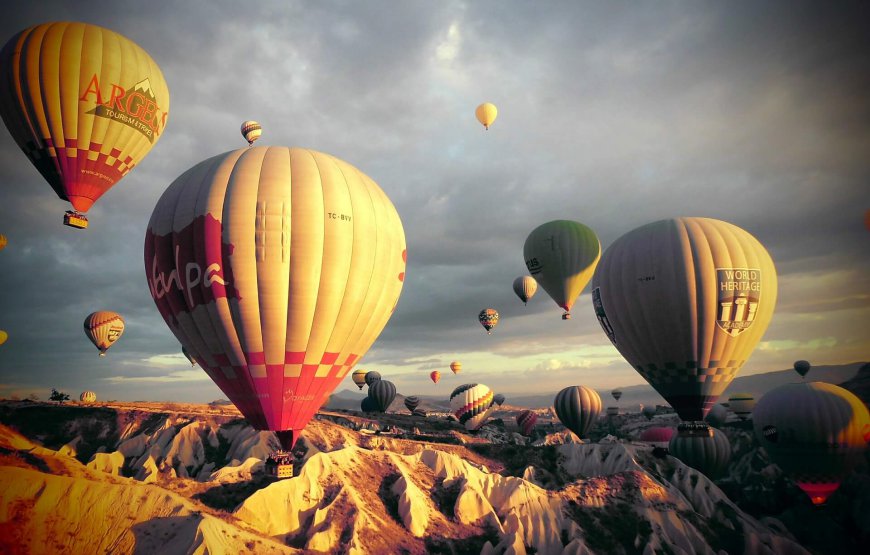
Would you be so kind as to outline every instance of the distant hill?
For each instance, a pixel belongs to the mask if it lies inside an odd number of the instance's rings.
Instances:
[[[841,386],[850,391],[860,398],[865,404],[870,404],[870,364],[863,364],[860,368],[857,374],[848,380],[840,384]]]

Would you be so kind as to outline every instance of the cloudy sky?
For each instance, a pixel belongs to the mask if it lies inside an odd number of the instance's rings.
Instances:
[[[579,383],[603,389],[642,382],[601,332],[585,290],[567,322],[543,290],[526,307],[512,294],[511,281],[525,272],[522,245],[531,229],[554,218],[579,220],[596,230],[604,248],[634,227],[670,216],[704,216],[727,220],[751,232],[769,249],[779,273],[779,301],[769,330],[742,372],[748,374],[788,368],[799,357],[818,365],[870,360],[870,235],[862,222],[870,201],[870,12],[866,4],[852,9],[800,2],[287,2],[113,2],[33,2],[5,11],[0,27],[3,42],[28,25],[57,20],[80,20],[117,30],[146,49],[162,68],[171,91],[171,110],[165,134],[142,163],[93,207],[89,231],[75,231],[60,224],[68,205],[56,197],[5,131],[0,132],[0,229],[10,240],[0,257],[0,325],[11,337],[0,349],[0,396],[39,394],[44,400],[53,386],[73,394],[92,388],[102,399],[207,401],[224,396],[200,369],[190,367],[149,296],[143,265],[142,243],[152,209],[164,189],[185,170],[209,156],[244,146],[238,130],[242,120],[255,119],[265,126],[261,144],[309,147],[348,161],[372,177],[393,200],[404,223],[409,253],[405,288],[394,316],[361,365],[389,376],[403,393],[437,393],[427,376],[435,367],[448,374],[439,386],[446,396],[459,379],[483,382],[506,394],[543,393]],[[84,316],[97,309],[117,310],[127,319],[126,333],[103,359],[81,332]],[[499,106],[498,120],[488,133],[474,119],[474,108],[485,100]],[[476,322],[479,309],[497,307],[503,319],[491,337]],[[463,377],[448,376],[451,359],[464,362]]]

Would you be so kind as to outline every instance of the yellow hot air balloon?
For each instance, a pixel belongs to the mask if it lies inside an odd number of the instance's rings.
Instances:
[[[571,318],[570,310],[579,295],[592,276],[601,255],[600,242],[592,229],[579,222],[567,220],[556,220],[541,225],[533,230],[526,239],[523,251],[526,265],[530,273],[558,305],[566,311],[561,318],[566,320]]]
[[[262,127],[257,121],[249,120],[242,123],[241,128],[241,133],[250,146],[262,135]]]
[[[773,314],[777,293],[776,269],[767,251],[751,234],[733,224],[708,218],[685,217],[654,222],[627,233],[606,250],[592,280],[592,298],[594,310],[604,331],[623,356],[669,403],[684,421],[701,421],[749,357],[764,333]]]
[[[450,367],[451,371],[455,374],[457,374],[461,372],[462,366],[461,362],[457,361],[453,361],[452,363],[451,361]]]
[[[7,340],[8,339],[8,335],[6,331],[4,330],[0,330],[0,345],[4,344]]]
[[[369,371],[362,369],[356,369],[352,374],[352,380],[356,386],[357,385],[360,391],[366,384],[366,375]]]
[[[484,126],[487,131],[489,127],[495,121],[498,111],[494,104],[487,102],[478,106],[475,113],[478,120]]]
[[[125,328],[125,323],[122,317],[118,313],[110,311],[99,311],[90,314],[84,321],[84,330],[86,335],[100,351],[99,356],[105,356],[106,351],[120,338]]]
[[[406,257],[404,229],[396,209],[379,186],[354,166],[328,155],[306,149],[256,146],[224,153],[197,164],[174,181],[159,200],[150,219],[145,241],[145,267],[151,294],[163,318],[181,343],[197,354],[197,361],[255,428],[275,431],[284,448],[289,449],[317,410],[324,395],[332,391],[366,353],[391,317],[403,286]]]
[[[69,200],[76,212],[68,212],[64,222],[73,227],[87,227],[87,219],[79,212],[86,212],[95,201],[139,163],[163,134],[169,114],[169,91],[160,69],[147,52],[122,35],[96,25],[70,22],[56,22],[33,26],[18,33],[5,45],[0,56],[0,113],[14,139],[62,200]]]
[[[0,235],[0,250],[4,249],[8,243],[8,241],[5,235],[1,234]]]

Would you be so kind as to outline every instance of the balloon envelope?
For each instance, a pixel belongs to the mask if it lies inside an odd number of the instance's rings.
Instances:
[[[711,426],[716,428],[720,428],[723,426],[727,419],[728,410],[723,404],[716,404],[710,409],[705,418],[705,422]]]
[[[262,126],[258,122],[251,120],[242,123],[241,128],[241,133],[250,146],[262,135]]]
[[[497,325],[499,320],[499,314],[495,309],[487,308],[482,310],[479,314],[479,320],[480,324],[484,327],[488,334],[491,334],[491,330]]]
[[[85,391],[80,394],[80,402],[91,403],[96,401],[96,394],[92,391]]]
[[[794,363],[794,369],[801,377],[805,377],[810,370],[811,369],[811,365],[808,361],[804,360],[799,360]]]
[[[597,317],[604,331],[623,356],[670,404],[684,421],[700,421],[722,393],[748,358],[765,331],[773,313],[777,292],[776,272],[772,260],[762,245],[749,233],[729,223],[711,219],[686,217],[660,221],[640,227],[621,237],[606,250],[592,280],[592,303]]]
[[[0,330],[0,345],[4,344],[8,339],[8,333],[4,330]]]
[[[370,386],[377,381],[381,380],[382,378],[380,373],[376,371],[370,371],[365,374],[365,381],[366,385]]]
[[[5,248],[8,243],[8,239],[7,238],[4,234],[0,234],[0,251],[1,251]]]
[[[482,384],[465,384],[458,387],[450,394],[450,409],[458,421],[469,431],[475,431],[483,425],[488,417],[493,401],[494,394],[488,387]]]
[[[518,426],[524,435],[529,436],[533,431],[537,421],[538,417],[536,413],[530,410],[524,410],[516,414],[516,421]]]
[[[601,414],[602,404],[600,397],[597,392],[590,388],[583,386],[569,386],[560,391],[555,397],[553,406],[560,421],[579,438],[583,438]]]
[[[715,479],[722,475],[727,468],[730,461],[732,452],[730,443],[724,432],[715,428],[711,428],[703,424],[681,424],[669,443],[670,454],[679,459],[685,464],[698,470],[711,479]]]
[[[396,387],[392,382],[382,379],[374,382],[369,385],[368,396],[373,402],[375,407],[378,412],[386,412],[396,395]]]
[[[407,409],[412,413],[416,409],[420,402],[420,399],[416,396],[409,396],[405,398],[404,403]]]
[[[488,130],[489,126],[495,121],[498,112],[496,107],[494,104],[486,102],[486,103],[481,104],[476,108],[475,115],[479,122]]]
[[[430,373],[430,377],[432,381],[436,384],[439,382],[441,375],[439,371],[435,370]]]
[[[612,397],[617,401],[621,398],[622,394],[622,391],[618,389],[615,389],[611,391],[611,393]]]
[[[665,448],[669,448],[669,443],[676,431],[674,428],[668,427],[662,427],[656,426],[645,430],[639,435],[639,440],[643,442],[652,444],[659,447]]]
[[[866,405],[854,394],[843,388],[823,382],[785,384],[768,392],[759,400],[753,412],[753,427],[756,436],[773,462],[794,479],[815,505],[822,504],[838,488],[840,483],[864,457],[870,437],[870,416]]]
[[[557,305],[565,310],[564,319],[570,318],[570,310],[579,295],[592,276],[601,255],[600,242],[592,229],[579,222],[567,220],[556,220],[538,226],[528,236],[525,242],[523,252],[526,265],[531,275],[544,289]]]
[[[191,168],[171,184],[156,205],[145,237],[145,267],[151,294],[163,318],[181,343],[197,354],[201,366],[256,429],[275,431],[284,448],[288,450],[322,403],[371,346],[391,316],[401,292],[405,266],[405,238],[398,212],[378,185],[353,166],[328,155],[305,149],[255,146],[218,155]]]
[[[456,374],[460,373],[462,368],[462,364],[458,361],[454,361],[450,363],[450,368],[453,373]]]
[[[356,369],[352,374],[352,381],[357,385],[359,390],[362,390],[363,386],[366,385],[366,379],[367,371],[363,369]]]
[[[505,396],[502,394],[495,394],[493,400],[494,398],[494,403],[500,406],[505,402]]]
[[[141,162],[163,134],[169,114],[169,91],[160,69],[146,51],[122,35],[96,25],[70,22],[54,22],[34,26],[19,32],[0,51],[0,113],[14,139],[61,199],[70,201],[76,211],[84,212],[110,188]]]
[[[515,279],[513,283],[513,289],[515,293],[525,304],[533,297],[537,290],[538,285],[536,280],[530,276],[520,276]]]
[[[186,347],[182,346],[182,351],[183,355],[187,358],[190,363],[192,367],[196,365],[196,363],[195,359],[187,349]]]
[[[412,412],[413,416],[424,417],[424,419],[427,415],[427,413],[424,409],[420,408],[415,408]]]
[[[656,415],[657,411],[655,407],[653,406],[644,406],[641,412],[648,420],[650,420]]]
[[[100,351],[100,356],[104,356],[106,352],[120,337],[123,333],[125,328],[125,323],[122,317],[118,313],[110,311],[97,311],[87,316],[83,325],[85,334]]]
[[[361,411],[366,413],[377,412],[377,406],[374,400],[367,396],[367,397],[363,398],[361,402]]]

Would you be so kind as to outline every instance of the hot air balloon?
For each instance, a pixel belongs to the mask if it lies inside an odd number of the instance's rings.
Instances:
[[[808,361],[804,360],[799,360],[794,363],[794,369],[801,377],[805,377],[810,370],[811,369],[811,365]]]
[[[766,393],[759,401],[753,412],[755,434],[773,462],[794,479],[815,505],[823,504],[845,478],[863,458],[870,438],[870,416],[866,405],[854,394],[843,388],[823,382],[803,382],[780,386]]]
[[[455,374],[457,374],[461,372],[462,366],[461,362],[457,361],[453,361],[452,363],[451,361],[450,367],[451,371]]]
[[[430,377],[432,381],[436,384],[439,382],[440,378],[441,375],[439,371],[435,370],[430,373]]]
[[[652,406],[646,406],[642,408],[642,414],[648,419],[646,420],[651,420],[657,413],[656,407]]]
[[[84,403],[92,403],[96,401],[96,394],[92,391],[85,391],[80,394],[80,401]]]
[[[450,407],[451,411],[458,421],[469,431],[476,431],[482,426],[488,417],[494,401],[494,396],[490,388],[482,384],[465,384],[458,387],[450,394]]]
[[[283,448],[288,451],[316,411],[324,394],[329,394],[364,355],[390,319],[402,289],[405,266],[405,238],[398,212],[378,185],[353,166],[328,155],[306,149],[255,146],[218,155],[191,168],[171,184],[156,205],[145,237],[145,267],[151,294],[163,318],[181,343],[197,354],[200,364],[255,429],[275,431]]]
[[[416,396],[407,396],[404,401],[404,405],[412,414],[420,402],[420,399]]]
[[[592,280],[592,301],[595,313],[604,331],[623,356],[670,404],[684,421],[701,421],[747,359],[765,331],[773,313],[777,292],[776,271],[765,248],[749,233],[729,223],[712,219],[687,217],[660,221],[640,227],[624,235],[606,250]]]
[[[563,319],[571,319],[570,310],[579,295],[592,276],[601,255],[600,241],[592,229],[579,222],[566,220],[557,220],[540,225],[531,232],[525,242],[523,251],[526,265],[530,273],[556,303],[560,307],[564,309]]]
[[[378,412],[386,412],[396,395],[396,387],[392,382],[380,379],[374,382],[369,385],[368,393],[368,397],[372,399],[375,407]]]
[[[721,428],[727,420],[727,408],[721,404],[716,404],[710,409],[705,418],[705,422],[711,426],[717,428]]]
[[[619,389],[615,389],[611,391],[612,398],[613,397],[617,402],[621,397],[623,392]]]
[[[0,330],[0,345],[4,344],[8,339],[8,333],[4,330]]]
[[[370,386],[377,381],[381,380],[381,374],[376,371],[368,371],[365,376],[365,381],[366,385]]]
[[[670,427],[663,427],[657,426],[644,430],[640,435],[639,440],[642,442],[651,444],[651,445],[665,449],[669,448],[669,443],[675,433],[675,429]]]
[[[495,394],[493,399],[495,404],[499,406],[501,406],[505,401],[505,396],[502,394]]]
[[[478,106],[475,111],[476,117],[481,124],[488,130],[489,126],[494,122],[497,116],[497,107],[491,103],[487,102]]]
[[[377,408],[376,404],[374,400],[367,396],[367,397],[363,398],[361,402],[361,411],[368,413],[377,412]]]
[[[519,428],[525,436],[530,436],[536,424],[538,417],[536,413],[530,410],[524,410],[516,414],[516,421]]]
[[[257,121],[249,120],[242,123],[241,128],[241,133],[250,147],[262,135],[262,127]]]
[[[560,421],[577,436],[582,439],[598,418],[601,412],[602,404],[600,397],[596,391],[584,386],[569,386],[560,391],[555,397],[553,406]]]
[[[751,394],[745,393],[737,393],[729,397],[728,402],[729,408],[742,420],[746,420],[752,412],[756,403],[755,399]]]
[[[414,416],[423,417],[423,418],[427,417],[427,413],[424,409],[420,408],[415,408],[412,412],[413,417]]]
[[[68,211],[63,223],[78,228],[87,227],[87,218],[83,215],[101,196],[139,163],[162,136],[169,114],[169,91],[160,69],[147,52],[122,35],[96,25],[70,22],[54,22],[34,26],[17,33],[0,52],[0,114],[14,139],[61,199],[69,201],[76,212]]]
[[[538,285],[536,280],[530,276],[520,276],[515,279],[513,283],[513,289],[516,294],[525,304],[533,297],[537,290]]]
[[[711,479],[715,479],[722,475],[727,468],[732,452],[730,443],[724,432],[715,428],[711,428],[705,424],[696,422],[692,423],[683,423],[678,426],[677,434],[672,437],[669,443],[670,454],[682,461],[686,465],[695,468]]]
[[[488,334],[491,334],[491,330],[498,324],[499,316],[498,312],[494,309],[490,308],[486,308],[480,312],[478,317],[480,324],[484,327]]]
[[[83,325],[85,334],[99,350],[99,356],[103,357],[108,349],[120,338],[124,331],[125,327],[125,323],[122,317],[118,313],[110,311],[97,311],[87,316]]]
[[[352,381],[358,386],[359,390],[362,390],[363,386],[366,385],[366,376],[368,371],[361,369],[356,369],[352,374]]]
[[[186,347],[182,346],[182,352],[184,356],[188,359],[192,367],[197,365],[195,359],[186,348]]]
[[[8,243],[8,239],[7,238],[4,234],[0,234],[0,251],[1,251],[5,248]]]

